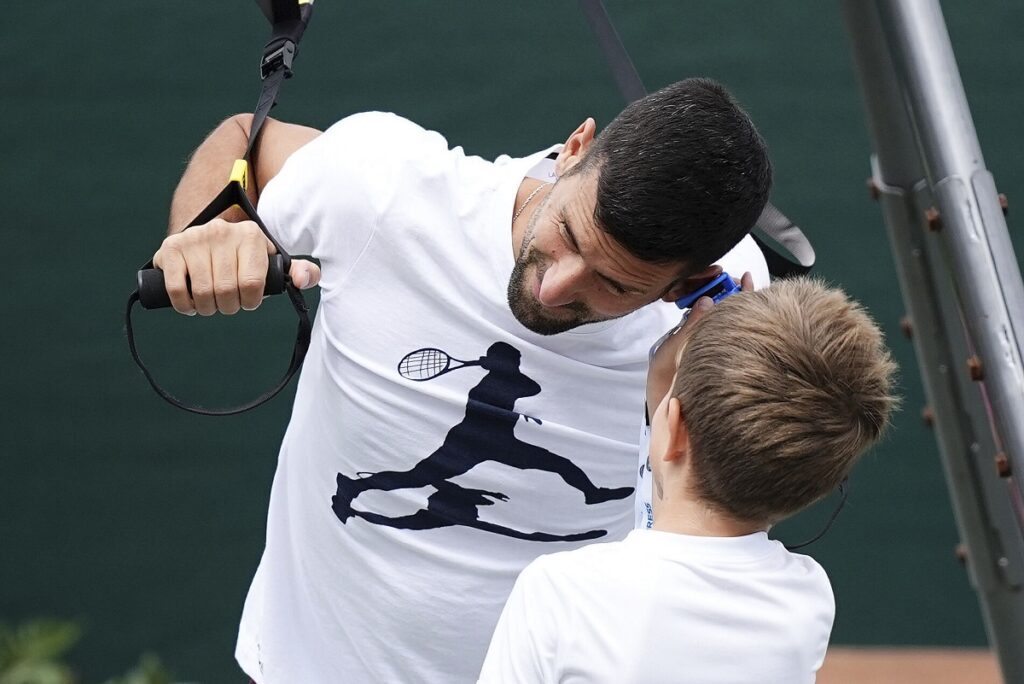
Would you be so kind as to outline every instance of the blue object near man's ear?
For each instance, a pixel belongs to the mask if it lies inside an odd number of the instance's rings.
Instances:
[[[742,291],[728,273],[722,272],[719,276],[694,292],[686,295],[675,302],[680,309],[691,308],[696,301],[702,297],[706,296],[711,298],[716,304],[725,298],[733,294]]]

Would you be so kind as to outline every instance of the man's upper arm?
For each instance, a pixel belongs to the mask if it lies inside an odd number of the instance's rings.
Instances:
[[[255,153],[255,169],[257,186],[260,191],[270,180],[278,174],[286,161],[294,152],[320,135],[321,131],[314,128],[283,122],[268,117],[263,126],[260,140]],[[247,115],[242,124],[248,137],[252,116]]]
[[[256,165],[272,176],[260,179],[259,213],[269,231],[288,253],[312,255],[321,261],[324,276],[319,285],[326,292],[345,280],[377,233],[405,225],[388,212],[409,211],[407,206],[424,192],[423,179],[450,164],[447,142],[438,134],[430,132],[392,113],[368,112],[347,116],[321,133],[277,122],[266,142],[267,157]]]

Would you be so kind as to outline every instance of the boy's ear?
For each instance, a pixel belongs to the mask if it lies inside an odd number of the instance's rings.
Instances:
[[[556,175],[561,176],[578,163],[592,143],[596,135],[596,123],[593,118],[588,117],[567,139],[562,149],[555,160],[555,169]]]
[[[669,302],[673,302],[697,290],[711,281],[722,273],[722,267],[718,265],[711,265],[699,273],[689,276],[681,280],[675,285],[662,297],[662,301]]]
[[[667,430],[666,449],[663,460],[668,462],[686,459],[690,450],[688,430],[686,426],[680,401],[675,397],[671,397],[668,404],[666,426]]]

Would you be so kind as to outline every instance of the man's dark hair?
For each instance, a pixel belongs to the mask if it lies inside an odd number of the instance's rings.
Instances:
[[[699,270],[719,259],[751,230],[769,198],[772,172],[766,146],[748,116],[721,85],[706,78],[691,78],[672,84],[629,105],[599,134],[573,174],[595,169],[599,170],[595,221],[634,256],[653,263],[685,262],[689,271]]]

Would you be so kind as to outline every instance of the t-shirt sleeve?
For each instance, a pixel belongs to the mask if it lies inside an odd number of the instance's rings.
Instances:
[[[369,112],[346,117],[292,154],[279,172],[264,188],[258,206],[258,212],[272,234],[289,253],[314,256],[322,262],[325,282],[337,282],[347,274],[371,240],[382,216],[399,196],[402,175],[409,162],[437,150],[448,150],[444,138],[394,114]]]
[[[557,621],[560,610],[559,597],[543,567],[544,557],[535,560],[523,570],[518,578],[501,614],[485,658],[478,684],[538,684],[556,682]]]

